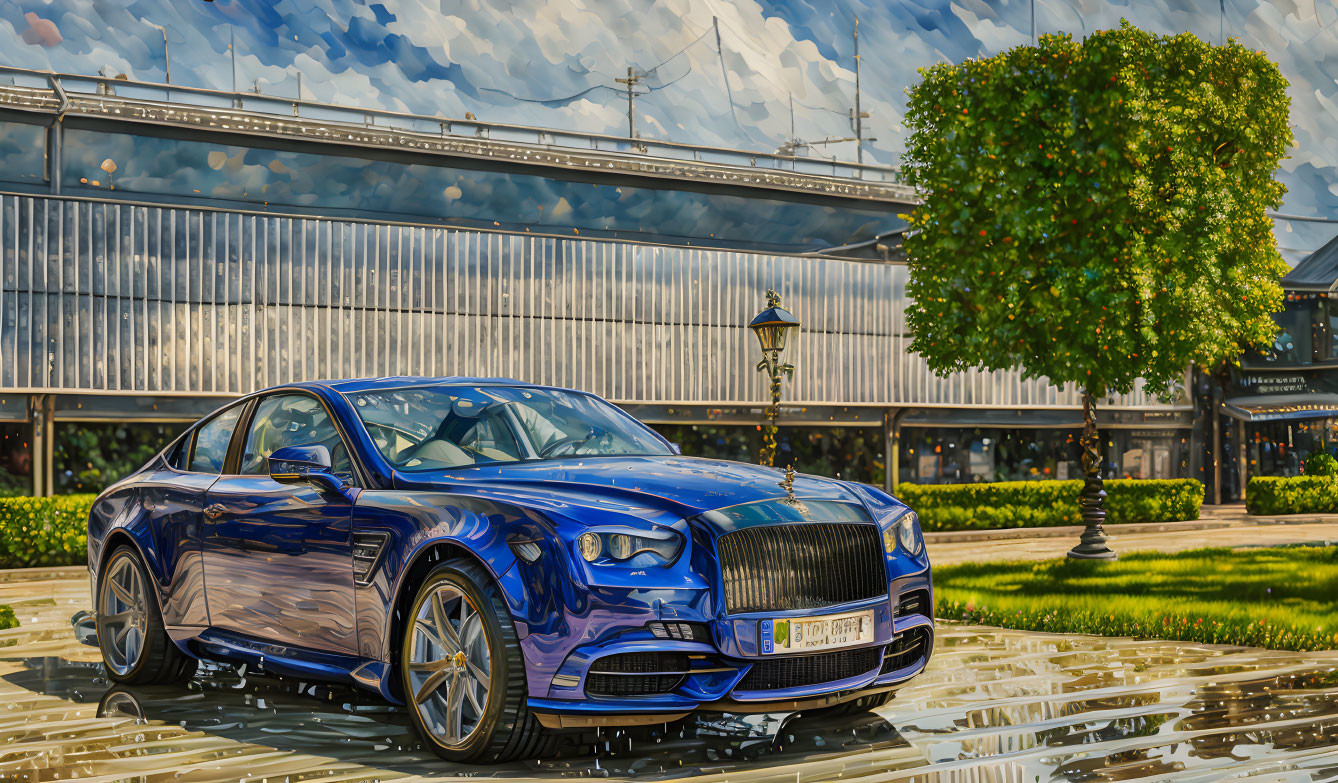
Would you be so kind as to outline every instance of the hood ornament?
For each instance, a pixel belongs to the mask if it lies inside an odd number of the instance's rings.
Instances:
[[[787,497],[781,500],[781,502],[790,505],[800,512],[800,514],[807,518],[810,511],[805,504],[797,499],[794,493],[793,486],[795,475],[794,467],[791,465],[786,468],[783,480],[777,484],[786,491]]]

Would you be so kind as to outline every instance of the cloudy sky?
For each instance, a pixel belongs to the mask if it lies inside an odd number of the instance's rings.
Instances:
[[[598,132],[625,133],[627,104],[615,81],[631,66],[645,73],[649,93],[637,100],[637,129],[646,137],[771,151],[788,138],[814,140],[851,135],[847,116],[854,99],[853,27],[859,18],[864,110],[869,111],[867,159],[895,164],[902,147],[905,88],[916,80],[917,67],[989,54],[1030,40],[1033,8],[1038,31],[1082,33],[1116,25],[1122,17],[1159,33],[1190,31],[1210,40],[1233,36],[1273,57],[1291,83],[1296,143],[1281,175],[1289,190],[1284,213],[1338,218],[1338,135],[1324,130],[1338,123],[1338,0],[753,0],[292,0],[0,0],[0,64],[161,81],[165,76],[164,26],[174,83],[230,90],[235,80],[230,41],[236,40],[236,81],[239,87],[293,97],[300,72],[304,98],[459,117],[470,111],[480,119]],[[1279,222],[1279,244],[1292,262],[1338,233],[1338,225]],[[846,142],[819,148],[852,159],[853,146]]]

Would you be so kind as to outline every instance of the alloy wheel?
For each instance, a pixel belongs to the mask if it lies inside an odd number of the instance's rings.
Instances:
[[[142,574],[130,556],[121,556],[113,561],[104,580],[99,603],[98,623],[100,640],[106,665],[118,675],[125,675],[137,666],[144,651],[148,621],[148,595]]]
[[[491,683],[491,660],[482,615],[460,589],[450,584],[441,584],[422,602],[414,620],[408,666],[409,698],[426,728],[443,743],[450,746],[462,745],[477,730],[485,715]]]

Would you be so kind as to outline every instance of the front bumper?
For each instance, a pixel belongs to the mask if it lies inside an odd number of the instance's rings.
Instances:
[[[889,597],[825,608],[806,613],[815,617],[870,609],[874,611],[874,639],[865,645],[797,655],[765,655],[759,652],[761,621],[797,615],[763,614],[736,615],[712,622],[711,641],[648,639],[645,634],[629,633],[604,643],[581,646],[571,651],[553,678],[546,697],[529,699],[529,710],[548,728],[645,725],[670,722],[696,711],[751,713],[793,711],[820,708],[895,688],[924,670],[932,651],[934,631],[931,605],[924,605],[921,613],[896,616],[901,598],[917,591],[931,596],[928,571],[893,581]],[[676,654],[676,660],[687,660],[686,672],[676,686],[666,692],[616,696],[592,692],[587,686],[596,662],[615,655],[638,654]],[[839,678],[761,689],[749,686],[764,678],[748,676],[755,666],[785,665],[787,661],[826,655],[847,656]],[[769,681],[784,682],[784,676]]]

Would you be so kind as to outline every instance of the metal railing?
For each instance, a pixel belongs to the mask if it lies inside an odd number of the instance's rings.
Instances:
[[[63,73],[0,65],[0,74],[9,76],[12,86],[52,90],[63,106],[68,102],[67,96],[114,96],[168,104],[205,108],[227,108],[270,115],[385,129],[531,145],[540,148],[632,153],[663,159],[774,170],[892,184],[904,184],[898,167],[716,147],[663,140],[621,137],[613,135],[425,115],[381,109],[352,107],[293,97],[273,96],[258,92],[237,92],[110,77]]]

